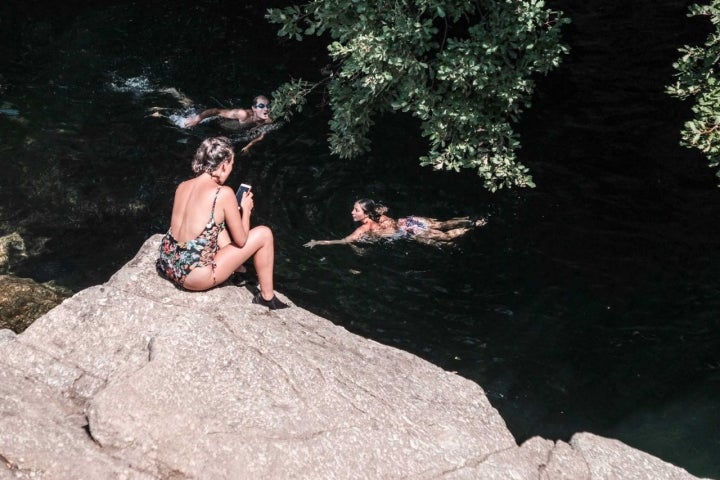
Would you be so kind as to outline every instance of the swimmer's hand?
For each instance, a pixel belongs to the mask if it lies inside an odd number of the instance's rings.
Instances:
[[[321,242],[319,242],[315,240],[312,240],[302,245],[309,248],[312,248],[320,243]]]
[[[185,119],[184,123],[184,127],[187,128],[193,127],[199,123],[200,119],[199,115],[195,115],[195,116]]]

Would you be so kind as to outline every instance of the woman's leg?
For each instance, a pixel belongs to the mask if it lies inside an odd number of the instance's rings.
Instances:
[[[252,229],[257,231],[258,241],[262,242],[262,246],[258,249],[254,255],[253,260],[256,272],[258,276],[258,280],[262,297],[266,300],[271,300],[274,296],[273,271],[274,273],[274,240],[272,232],[268,227],[263,226]]]
[[[449,230],[459,228],[466,228],[484,226],[488,222],[483,218],[478,218],[474,220],[470,217],[466,216],[464,217],[457,217],[442,221],[433,218],[415,217],[425,222],[429,228],[439,230]]]
[[[272,298],[274,294],[273,276],[274,262],[274,239],[271,229],[265,226],[259,226],[251,229],[248,235],[248,239],[243,247],[239,247],[235,244],[231,243],[219,251],[215,258],[217,283],[221,282],[228,278],[234,271],[251,257],[253,257],[262,296],[268,300]]]
[[[460,228],[456,228],[451,230],[445,231],[434,229],[429,229],[425,231],[418,234],[417,237],[422,237],[436,241],[450,241],[455,239],[465,234],[470,231],[470,228],[464,227]]]
[[[218,246],[220,250],[231,243],[231,239],[227,230],[228,229],[223,229],[220,233],[218,237]],[[247,269],[244,265],[240,265],[235,271],[235,273],[246,273]]]
[[[214,261],[216,265],[214,271],[211,266],[197,268],[190,272],[185,281],[184,288],[191,290],[206,290],[225,281],[237,269],[251,257],[255,255],[255,266],[258,276],[262,297],[268,300],[272,298],[274,294],[273,276],[274,258],[274,241],[272,232],[268,227],[260,226],[250,230],[245,246],[240,247],[233,243],[227,244],[216,253]]]
[[[442,230],[447,230],[464,227],[466,228],[472,226],[470,217],[464,216],[466,217],[457,217],[442,221],[436,219],[430,218],[425,219],[428,226],[433,229]]]

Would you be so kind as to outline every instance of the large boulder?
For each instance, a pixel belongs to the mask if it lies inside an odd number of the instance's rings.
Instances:
[[[227,283],[205,293],[181,291],[155,273],[154,264],[160,236],[155,234],[143,246],[136,256],[105,284],[81,291],[38,319],[24,333],[0,336],[0,478],[99,479],[379,478],[516,479],[693,479],[687,472],[619,442],[587,434],[577,434],[569,444],[534,437],[519,447],[480,386],[405,352],[357,336],[298,307],[273,312],[251,303],[251,291]]]

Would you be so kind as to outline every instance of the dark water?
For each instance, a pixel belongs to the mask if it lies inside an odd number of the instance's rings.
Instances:
[[[571,51],[560,69],[539,81],[533,108],[518,127],[522,135],[521,159],[532,169],[538,188],[487,194],[473,173],[438,174],[416,166],[423,144],[412,121],[399,117],[377,118],[373,153],[349,164],[329,156],[325,142],[327,114],[318,100],[243,157],[229,182],[253,184],[257,221],[273,227],[278,245],[276,288],[298,304],[364,336],[407,350],[481,384],[519,442],[534,435],[565,440],[583,430],[620,440],[702,476],[720,478],[720,332],[719,236],[720,192],[704,158],[678,146],[680,126],[689,116],[689,106],[665,96],[678,46],[703,39],[708,25],[685,17],[688,2],[664,0],[549,2],[574,20],[565,32]],[[153,6],[119,2],[101,7],[77,0],[64,6],[29,9],[10,3],[0,8],[3,46],[0,86],[5,114],[0,114],[0,233],[20,232],[31,256],[12,267],[15,274],[79,289],[102,282],[133,256],[146,237],[166,230],[173,187],[190,174],[189,161],[201,138],[218,132],[210,125],[188,132],[151,113],[182,114],[185,108],[163,88],[175,88],[194,100],[196,108],[247,105],[254,95],[269,92],[290,76],[314,76],[326,60],[317,43],[280,44],[256,7],[238,2],[176,2]],[[310,238],[338,238],[351,231],[350,208],[359,195],[385,200],[394,216],[413,214],[442,217],[479,213],[489,216],[488,226],[443,249],[408,243],[302,248]]]

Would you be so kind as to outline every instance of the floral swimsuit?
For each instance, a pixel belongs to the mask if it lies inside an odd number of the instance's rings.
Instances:
[[[398,220],[397,225],[398,229],[396,234],[396,238],[407,238],[412,237],[429,229],[427,225],[421,218],[410,216]]]
[[[217,189],[209,221],[199,236],[192,240],[184,242],[178,242],[173,236],[170,229],[163,238],[160,247],[160,255],[156,263],[156,267],[159,273],[182,288],[188,274],[197,267],[212,266],[213,280],[215,280],[215,265],[214,258],[218,248],[218,236],[225,228],[225,222],[219,225],[214,222],[214,210],[220,188]]]

